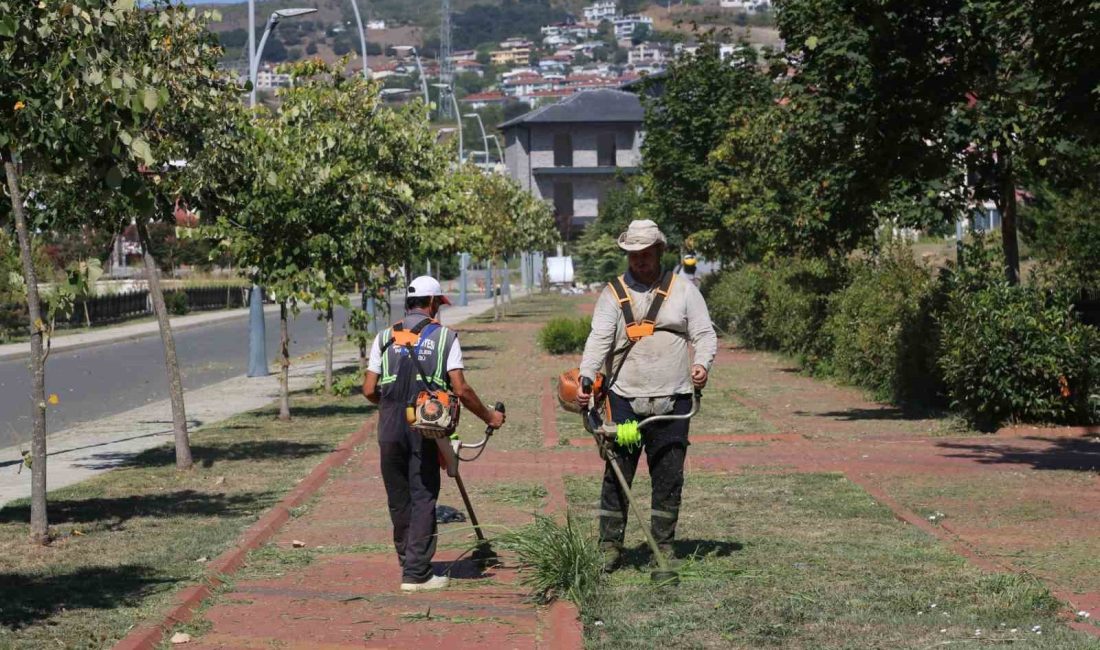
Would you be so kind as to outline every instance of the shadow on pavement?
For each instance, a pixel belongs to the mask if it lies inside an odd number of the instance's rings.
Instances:
[[[192,445],[191,450],[194,463],[208,469],[220,461],[259,460],[275,458],[297,458],[327,453],[333,450],[333,445],[313,443],[301,443],[280,440],[268,441],[261,440],[235,443],[208,445]],[[126,467],[154,467],[175,464],[175,446],[168,445],[145,450],[137,453],[129,452],[109,452],[94,454],[78,463],[79,467],[98,470]]]
[[[1076,438],[1058,438],[1028,437],[1024,439],[1048,443],[1046,447],[1024,447],[1016,445],[991,443],[945,442],[937,443],[939,448],[956,452],[947,455],[951,457],[968,459],[985,464],[1021,464],[1028,465],[1037,470],[1049,470],[1100,471],[1100,444],[1096,437],[1089,436]]]
[[[205,493],[192,490],[180,490],[174,492],[116,497],[105,497],[81,499],[51,499],[48,506],[51,524],[102,522],[110,526],[115,526],[133,518],[147,516],[161,518],[176,516],[198,516],[202,517],[239,516],[265,508],[276,498],[277,494],[269,492],[248,492],[231,495]],[[17,505],[8,505],[0,509],[0,524],[28,522],[30,518],[30,504],[17,502]]]
[[[125,565],[116,567],[89,567],[66,573],[46,575],[0,572],[0,584],[4,585],[4,593],[0,611],[0,626],[12,629],[21,629],[62,611],[86,609],[112,609],[136,604],[147,592],[158,585],[176,581],[158,575],[148,567],[140,565]]]
[[[943,413],[931,408],[916,406],[883,406],[879,407],[867,408],[852,408],[840,410],[816,412],[801,410],[793,411],[794,415],[806,417],[824,417],[846,422],[867,421],[914,421],[940,417]]]

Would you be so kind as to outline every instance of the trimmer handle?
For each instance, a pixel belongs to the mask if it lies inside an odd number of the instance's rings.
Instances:
[[[503,402],[498,401],[495,405],[494,410],[501,413],[505,413],[505,406]],[[485,436],[490,436],[494,433],[495,429],[491,426],[487,426],[485,432]]]

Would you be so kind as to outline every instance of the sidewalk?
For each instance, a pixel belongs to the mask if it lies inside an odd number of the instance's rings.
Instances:
[[[87,331],[54,337],[51,342],[51,351],[57,351],[94,346],[121,340],[139,338],[150,336],[159,336],[159,324],[154,320],[150,322],[145,322],[98,327]],[[173,332],[240,317],[248,314],[248,308],[238,308],[169,317]],[[30,342],[0,344],[0,360],[25,358],[30,356]],[[265,305],[265,314],[278,313],[278,305]]]
[[[170,401],[165,399],[138,408],[51,434],[47,441],[48,454],[47,486],[51,489],[67,486],[125,463],[127,459],[140,452],[172,441]],[[243,375],[185,393],[185,405],[191,431],[234,415],[265,406],[277,398],[279,390],[277,373],[266,377],[250,378]],[[22,461],[21,451],[30,446],[0,448],[0,507],[14,499],[30,497],[30,471],[25,468],[19,472]],[[155,322],[122,327],[117,330],[92,332],[65,338],[82,338],[84,345],[93,345],[122,337],[147,335],[150,328],[155,335],[158,326]],[[311,388],[315,374],[323,370],[323,361],[296,362],[292,361],[290,372],[290,391]],[[467,307],[447,307],[440,315],[445,324],[457,324],[492,308],[492,299],[481,298],[470,301]],[[334,350],[334,369],[357,364],[357,352],[345,343]],[[227,316],[220,313],[180,317],[180,320],[207,318],[202,323],[241,315],[248,310],[234,310],[234,314]],[[188,327],[201,323],[189,320]]]

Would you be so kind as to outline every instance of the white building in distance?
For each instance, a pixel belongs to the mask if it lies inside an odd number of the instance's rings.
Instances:
[[[604,2],[598,2],[592,5],[586,6],[583,10],[585,20],[589,22],[598,23],[604,20],[612,20],[618,16],[618,9],[615,1],[606,1]]]
[[[633,36],[635,28],[640,25],[645,25],[652,29],[653,23],[653,19],[648,16],[635,14],[617,18],[613,20],[615,37],[619,40],[629,39]]]

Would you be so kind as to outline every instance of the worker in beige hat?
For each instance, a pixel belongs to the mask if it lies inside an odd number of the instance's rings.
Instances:
[[[661,259],[666,247],[666,237],[652,220],[634,220],[620,236],[617,243],[628,255],[628,272],[610,282],[598,298],[580,369],[580,376],[594,381],[598,371],[604,375],[614,423],[637,421],[650,415],[690,413],[694,389],[704,388],[717,348],[717,338],[704,300],[696,286],[661,268]],[[651,531],[662,552],[669,558],[675,555],[674,541],[684,479],[683,471],[688,443],[689,421],[684,418],[643,428],[641,447],[614,446],[613,452],[628,483],[632,482],[643,447],[652,481],[651,510]],[[599,514],[600,543],[607,555],[606,569],[613,570],[620,565],[628,506],[609,463],[604,474]],[[581,389],[577,398],[582,408],[587,407],[590,395]]]

